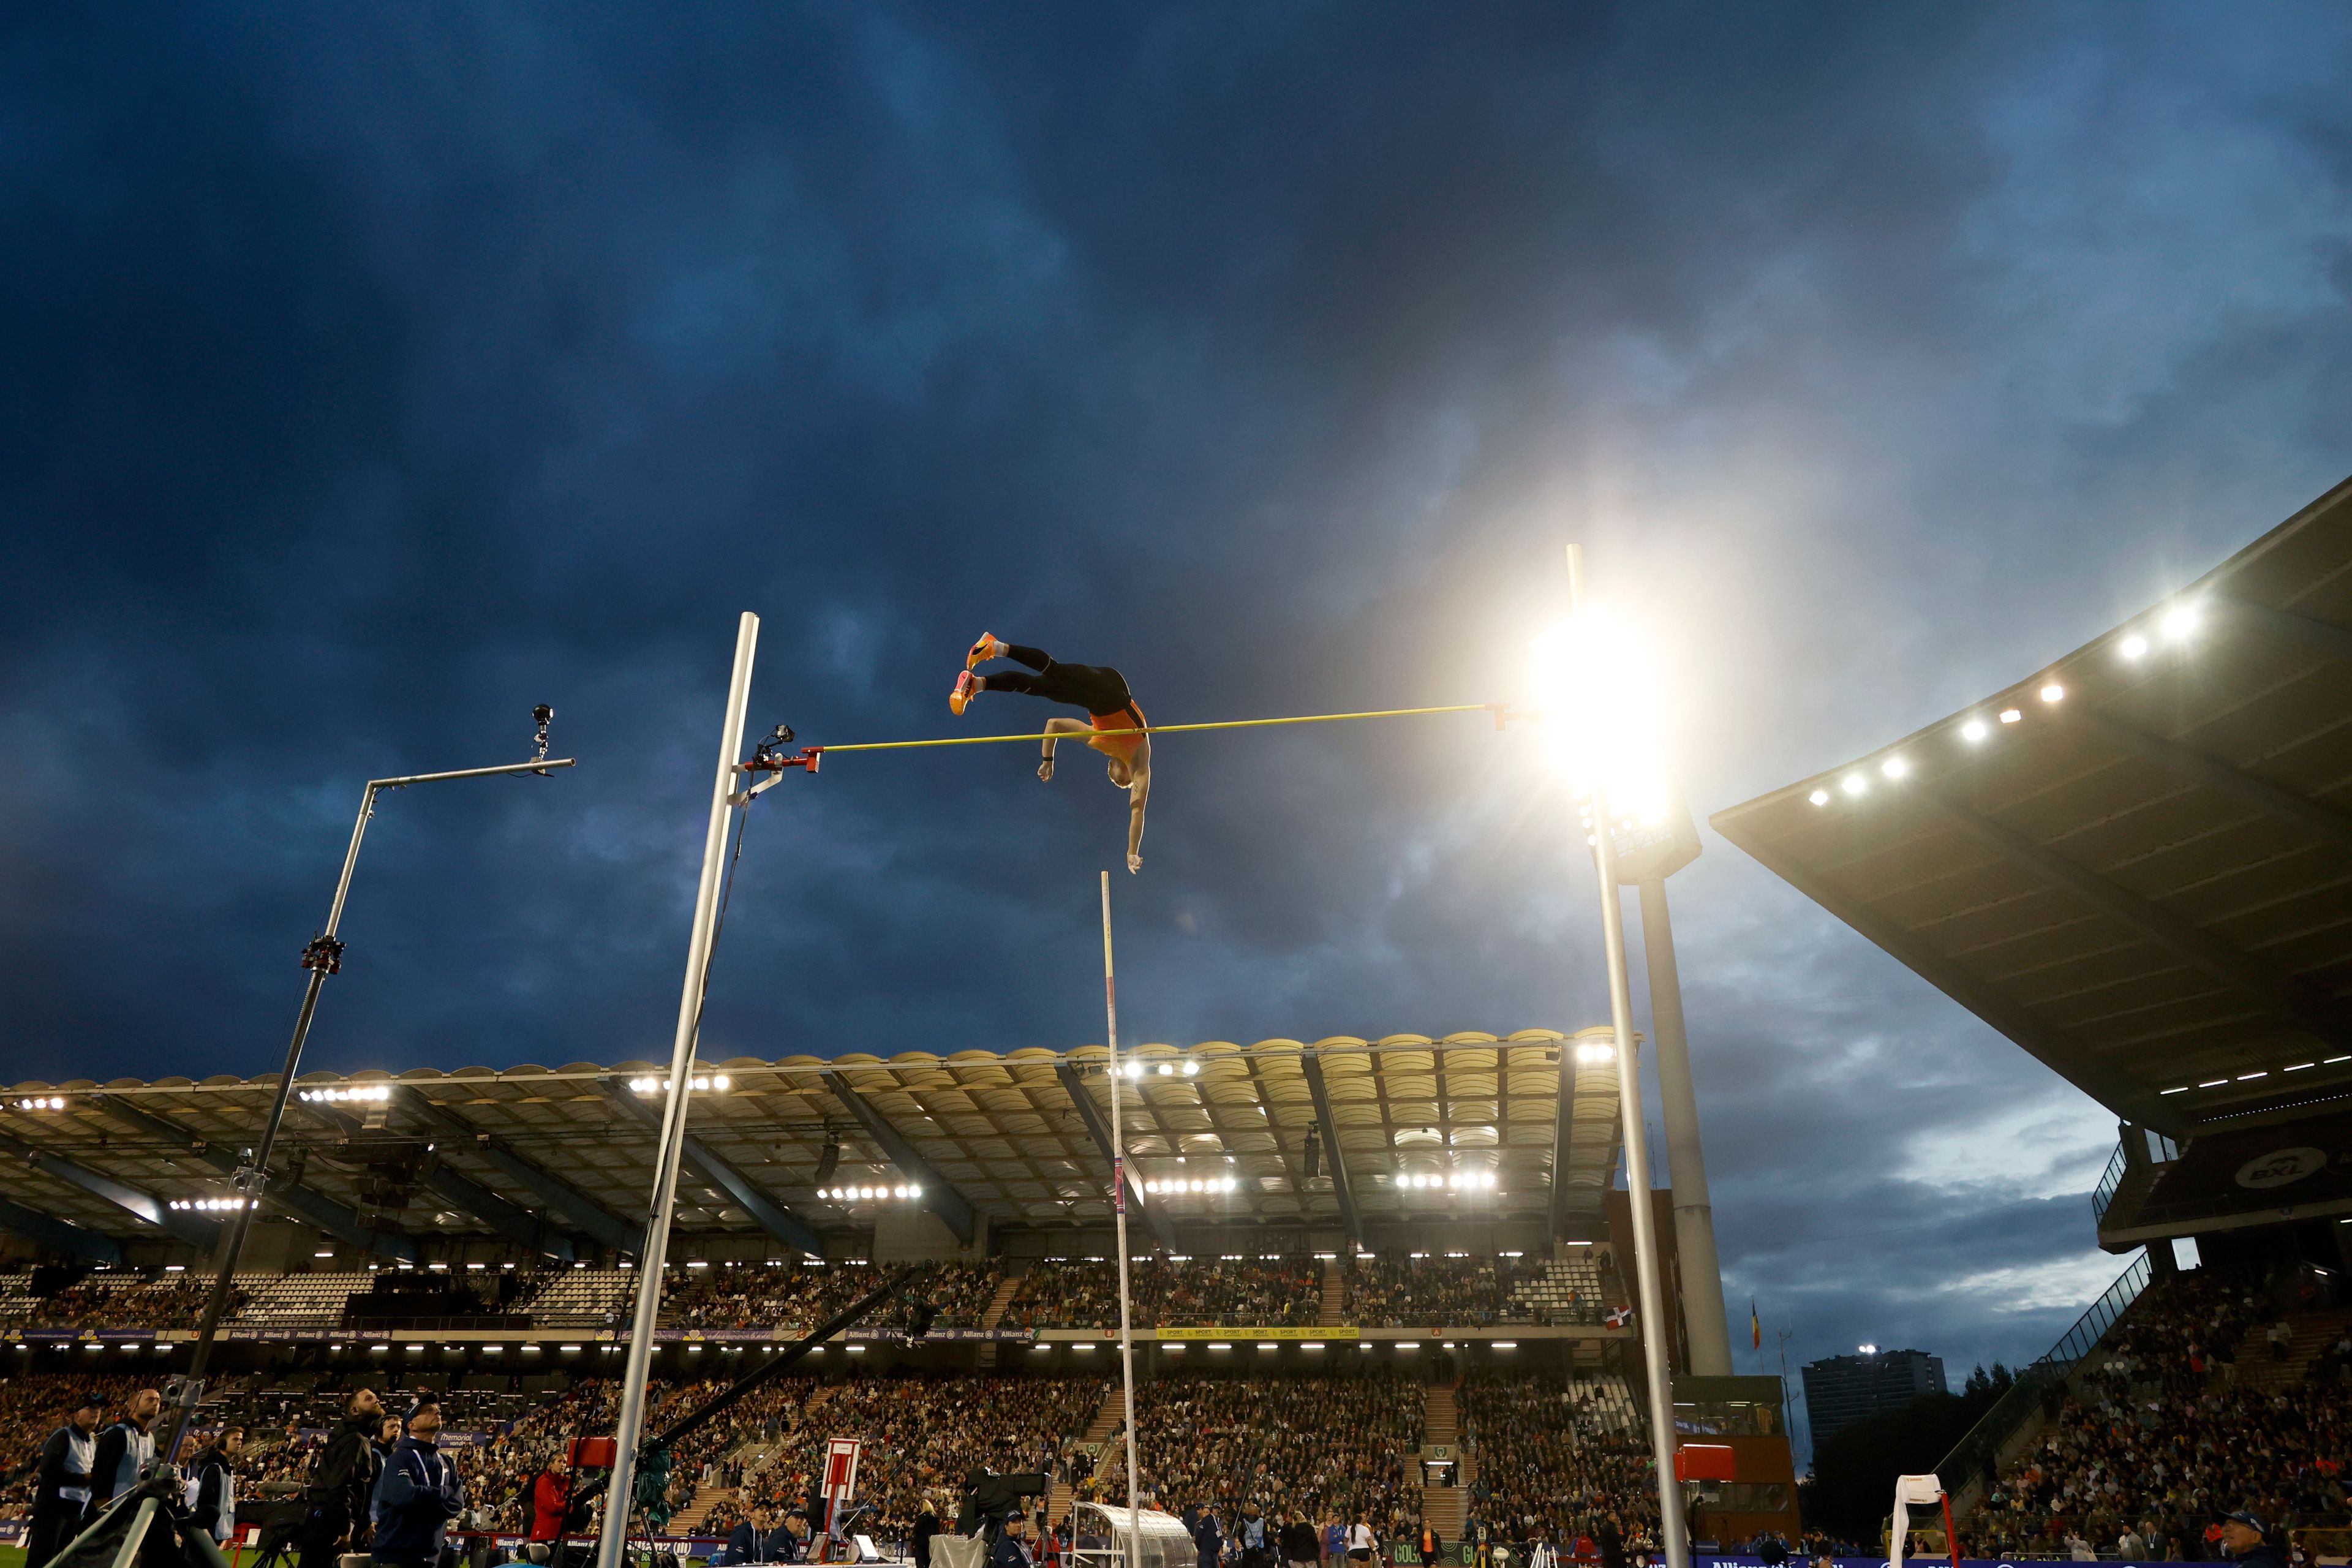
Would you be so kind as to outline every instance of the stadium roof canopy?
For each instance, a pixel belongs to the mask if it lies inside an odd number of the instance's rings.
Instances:
[[[1137,1245],[1171,1244],[1173,1226],[1265,1222],[1345,1230],[1410,1219],[1597,1221],[1618,1152],[1614,1058],[1552,1030],[1487,1034],[1140,1047],[1121,1056],[1131,1072],[1120,1113],[1141,1215]],[[694,1096],[675,1224],[686,1232],[750,1234],[818,1251],[824,1234],[869,1229],[890,1209],[925,1208],[967,1240],[982,1215],[994,1230],[1109,1223],[1107,1053],[1091,1046],[1064,1055],[1043,1049],[730,1060],[697,1068],[713,1087]],[[632,1063],[304,1077],[288,1110],[272,1206],[354,1246],[409,1257],[417,1239],[442,1232],[492,1235],[561,1258],[585,1242],[633,1253],[652,1180],[663,1068]],[[80,1235],[205,1241],[277,1086],[275,1078],[17,1085],[0,1107],[1,1225],[68,1248]],[[1560,1207],[1550,1206],[1555,1142],[1565,1124],[1567,1149]],[[68,1227],[39,1237],[43,1218]]]
[[[2175,1135],[2352,1096],[2352,480],[2348,480],[2182,591],[2029,677],[1881,749],[1712,816],[1718,831],[2122,1118]]]

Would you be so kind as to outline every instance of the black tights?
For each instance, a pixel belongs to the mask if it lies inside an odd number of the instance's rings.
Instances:
[[[1004,656],[1037,673],[1032,674],[1017,670],[988,673],[985,689],[1034,695],[1051,701],[1082,708],[1091,715],[1111,715],[1129,710],[1133,700],[1125,679],[1116,668],[1057,663],[1039,648],[1006,644]]]

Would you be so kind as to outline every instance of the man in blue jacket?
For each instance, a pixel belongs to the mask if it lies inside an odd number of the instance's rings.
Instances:
[[[377,1483],[373,1510],[378,1519],[373,1560],[386,1568],[435,1568],[445,1544],[447,1523],[464,1509],[464,1489],[454,1463],[436,1447],[443,1419],[436,1404],[420,1403],[407,1416],[407,1435],[398,1441]]]
[[[1217,1568],[1225,1542],[1222,1528],[1213,1510],[1204,1509],[1199,1513],[1197,1521],[1190,1524],[1195,1544],[1198,1568]]]
[[[795,1539],[787,1529],[774,1524],[772,1510],[755,1506],[747,1519],[736,1524],[726,1548],[710,1561],[714,1568],[730,1568],[739,1564],[795,1563],[801,1561]]]
[[[989,1560],[989,1568],[1034,1568],[1035,1559],[1034,1548],[1028,1540],[1026,1516],[1020,1510],[1014,1510],[1006,1513],[1003,1532],[996,1542]]]

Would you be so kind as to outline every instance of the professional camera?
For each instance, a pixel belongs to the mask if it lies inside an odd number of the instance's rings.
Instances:
[[[1005,1516],[1018,1506],[1024,1497],[1046,1497],[1050,1489],[1050,1478],[1040,1472],[1001,1474],[977,1469],[967,1476],[963,1500],[958,1521],[958,1532],[967,1536],[977,1534],[992,1543],[1002,1534]]]

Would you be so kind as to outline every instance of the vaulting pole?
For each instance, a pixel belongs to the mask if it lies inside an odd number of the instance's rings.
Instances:
[[[619,1568],[624,1555],[661,1295],[667,1239],[686,1132],[688,1095],[725,854],[727,833],[759,627],[758,616],[745,611],[740,617],[684,980],[645,1237],[625,1372],[614,1457],[597,1546],[595,1568]]]
[[[1139,1487],[1136,1408],[1133,1378],[1129,1248],[1127,1226],[1128,1180],[1125,1170],[1120,1107],[1122,1098],[1117,1036],[1115,984],[1108,871],[1101,873],[1101,899],[1111,1118],[1112,1168],[1120,1318],[1120,1351],[1124,1394],[1127,1475],[1129,1517],[1126,1557],[1129,1568],[1136,1568],[1139,1554]]]

